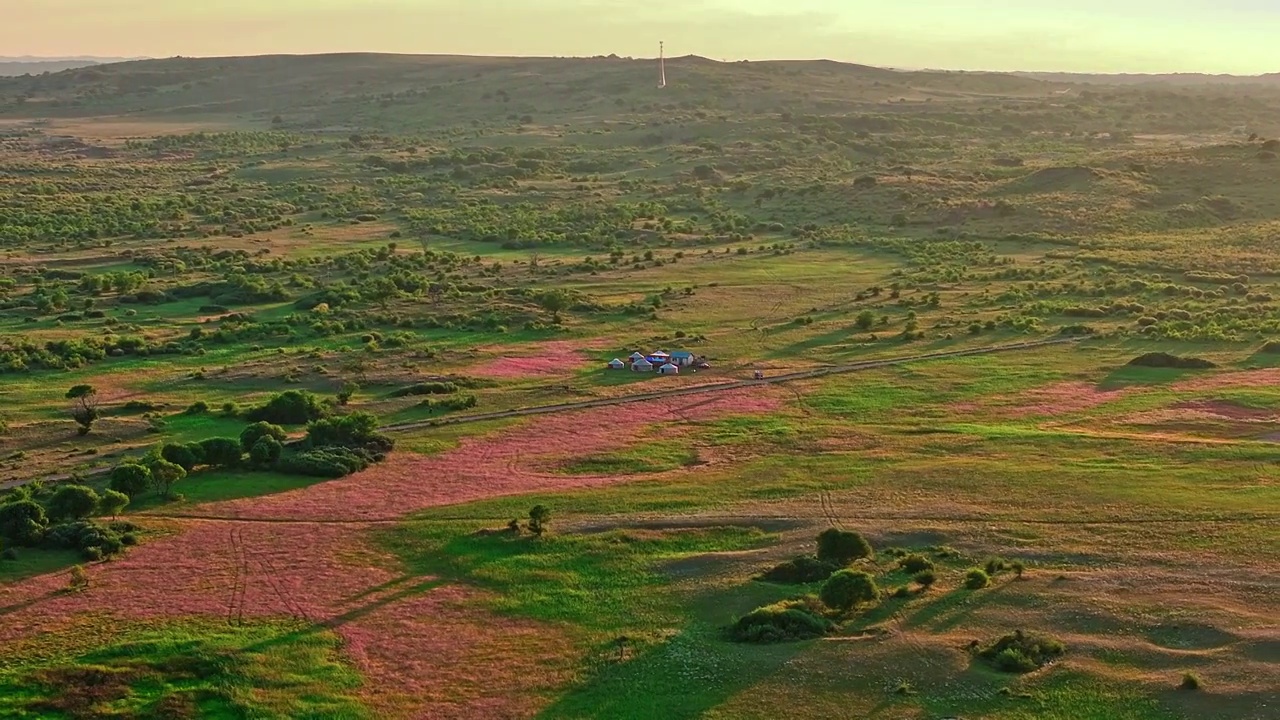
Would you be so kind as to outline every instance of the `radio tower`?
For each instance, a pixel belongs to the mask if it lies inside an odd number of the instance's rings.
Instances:
[[[660,75],[659,88],[666,88],[665,67],[665,61],[664,42],[660,41],[660,56],[659,60],[660,70]]]

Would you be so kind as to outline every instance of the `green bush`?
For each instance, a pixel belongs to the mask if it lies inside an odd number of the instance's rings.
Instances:
[[[276,467],[278,471],[291,474],[332,479],[349,475],[364,469],[374,462],[374,456],[366,450],[341,447],[321,447],[305,450],[296,454],[283,456]]]
[[[43,545],[50,548],[79,550],[86,559],[96,560],[112,556],[121,552],[125,546],[118,529],[89,521],[80,521],[51,526],[45,534]]]
[[[172,489],[175,484],[187,476],[187,472],[179,465],[159,458],[149,465],[153,485],[164,497],[168,498],[172,496]]]
[[[991,584],[990,576],[982,568],[972,568],[966,573],[965,580],[965,587],[972,590],[982,589],[987,587]]]
[[[271,436],[265,436],[258,439],[249,451],[250,460],[256,467],[269,467],[275,464],[282,457],[283,447],[281,442]]]
[[[265,422],[280,425],[299,425],[318,420],[329,415],[329,408],[315,395],[306,391],[290,390],[273,396],[266,404],[250,410],[245,417],[252,422]]]
[[[129,503],[129,497],[125,494],[115,490],[107,489],[102,494],[99,501],[98,512],[103,515],[111,515],[113,518],[121,512]]]
[[[388,453],[393,447],[393,440],[377,432],[379,421],[375,415],[365,412],[356,412],[349,415],[319,420],[308,424],[306,443],[312,447],[329,447],[334,446],[369,449],[374,452]]]
[[[761,607],[742,617],[730,629],[730,638],[738,642],[766,644],[810,639],[824,636],[834,629],[834,624],[813,610],[812,603],[802,600],[792,600]]]
[[[803,584],[824,581],[837,571],[841,566],[809,556],[799,556],[791,560],[784,562],[762,573],[757,579],[768,582],[783,584]]]
[[[132,499],[145,492],[151,484],[151,473],[147,467],[132,463],[125,463],[114,468],[111,472],[109,478],[109,487],[113,490],[125,494]]]
[[[830,576],[821,588],[819,596],[824,604],[834,609],[847,611],[856,605],[877,600],[881,594],[873,577],[865,572],[845,569],[837,572]]]
[[[97,509],[100,499],[98,493],[92,488],[81,485],[70,484],[60,486],[54,493],[47,502],[48,511],[50,516],[58,520],[79,520],[90,516]]]
[[[203,451],[199,443],[190,443],[184,444],[168,443],[161,448],[160,455],[163,459],[176,465],[189,472],[203,461]]]
[[[282,444],[288,437],[286,431],[278,425],[259,421],[246,427],[239,436],[240,446],[245,453],[249,453],[259,440],[265,437],[271,438]]]
[[[40,541],[48,524],[47,513],[41,505],[30,499],[20,499],[0,505],[0,538],[17,545],[32,545]]]
[[[933,561],[921,555],[913,553],[904,557],[899,560],[898,564],[900,568],[909,573],[917,573],[928,570],[932,570],[936,567]]]
[[[1065,645],[1057,639],[1045,635],[1029,634],[1019,630],[1002,637],[978,649],[978,656],[1000,671],[1015,673],[1024,673],[1033,671],[1062,656],[1066,650]]]
[[[1009,568],[1009,562],[1002,558],[998,557],[988,558],[985,564],[984,569],[988,575],[993,577]]]
[[[932,570],[924,570],[913,575],[913,580],[918,584],[927,589],[936,583],[938,579],[936,573]]]
[[[232,468],[238,466],[242,458],[242,450],[239,440],[230,438],[208,438],[199,443],[204,464],[217,468]]]
[[[819,560],[845,566],[856,559],[873,557],[874,552],[869,542],[859,533],[839,530],[835,528],[829,528],[818,535],[817,542],[817,556]]]
[[[434,395],[446,395],[456,393],[459,388],[455,383],[449,382],[440,381],[436,382],[428,382],[420,383],[395,390],[389,395],[394,398],[398,398],[411,396]]]
[[[1192,672],[1186,672],[1183,677],[1179,687],[1184,690],[1200,690],[1203,686],[1202,681],[1196,673]]]

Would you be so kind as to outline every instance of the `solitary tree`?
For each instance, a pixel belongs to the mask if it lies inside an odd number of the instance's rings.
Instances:
[[[872,547],[860,533],[839,530],[835,528],[829,528],[818,535],[817,542],[818,546],[817,555],[820,560],[835,563],[842,566],[848,564],[856,559],[869,557],[873,555]]]
[[[529,513],[529,521],[528,526],[530,531],[536,536],[541,536],[546,530],[551,517],[551,513],[550,509],[543,505],[539,504],[534,506]]]
[[[96,491],[90,487],[72,484],[59,487],[49,500],[47,504],[49,512],[55,519],[78,520],[88,517],[97,509],[100,499]]]
[[[180,465],[161,459],[151,463],[150,468],[151,475],[154,486],[166,498],[172,497],[172,489],[175,484],[187,476],[187,472]]]
[[[861,603],[870,602],[879,598],[880,592],[872,576],[864,571],[842,570],[833,574],[823,585],[820,591],[820,598],[824,604],[834,609],[846,611]]]
[[[90,584],[89,576],[82,565],[75,565],[70,569],[68,586],[71,591],[77,592],[88,588]]]
[[[30,545],[39,541],[49,522],[44,507],[29,499],[23,499],[0,505],[0,536],[17,545]]]
[[[111,489],[124,494],[133,499],[147,490],[151,480],[151,474],[147,467],[130,463],[126,463],[116,467],[110,472],[109,485]]]
[[[71,415],[73,419],[79,426],[78,433],[83,436],[89,433],[93,424],[99,417],[98,402],[96,390],[91,385],[83,384],[72,387],[65,395],[67,399],[72,400]]]
[[[875,320],[875,315],[869,310],[864,310],[856,317],[855,322],[856,326],[861,330],[869,330],[874,326]]]
[[[129,504],[129,496],[115,490],[108,489],[104,491],[99,500],[98,512],[104,515],[109,515],[114,520],[118,514]]]

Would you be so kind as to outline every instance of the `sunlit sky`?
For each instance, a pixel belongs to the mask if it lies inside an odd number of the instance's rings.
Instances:
[[[669,55],[696,54],[718,59],[824,58],[893,67],[1108,72],[1203,72],[1249,74],[1280,71],[1280,0],[0,0],[0,55],[194,56],[359,51],[499,55],[655,55],[658,39],[666,40]]]

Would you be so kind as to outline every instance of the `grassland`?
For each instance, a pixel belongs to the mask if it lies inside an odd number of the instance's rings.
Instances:
[[[147,61],[0,80],[0,481],[48,506],[59,485],[108,486],[100,471],[149,457],[162,444],[240,437],[251,409],[286,389],[313,392],[338,417],[369,411],[388,424],[602,398],[877,359],[1070,335],[1080,343],[914,363],[721,393],[402,432],[386,461],[334,480],[236,462],[136,494],[122,515],[133,543],[105,561],[6,537],[0,567],[0,714],[13,717],[882,718],[1262,719],[1274,711],[1280,676],[1280,493],[1275,480],[1280,411],[1280,276],[1276,258],[1280,90],[1269,83],[1112,84],[970,73],[907,73],[823,63],[723,63],[677,58],[660,93],[646,63],[614,58],[559,60],[330,56]],[[875,551],[855,564],[885,591],[878,602],[824,615],[835,627],[822,637],[772,644],[734,643],[729,628],[754,609],[821,592],[822,582],[781,586],[756,576],[800,554],[828,527],[861,532]],[[1067,646],[1061,659],[1024,675],[996,671],[974,649],[1015,630],[1053,635]],[[711,367],[669,378],[604,369],[608,359],[660,348],[696,351]],[[101,416],[78,435],[67,390],[92,385]],[[965,587],[966,573],[996,557],[1022,564],[979,590]],[[1149,351],[1211,361],[1213,368],[1154,368],[1128,364]],[[897,563],[913,552],[935,564],[935,582],[923,585]],[[549,530],[530,528],[532,507],[550,508]]]

